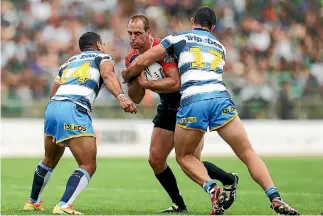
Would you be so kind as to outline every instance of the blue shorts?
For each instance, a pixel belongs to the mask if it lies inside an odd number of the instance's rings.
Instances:
[[[229,98],[212,98],[214,99],[203,100],[199,101],[180,107],[178,111],[177,116],[176,126],[184,128],[195,129],[199,129],[206,132],[208,128],[212,131],[216,130],[229,122],[237,116],[237,112],[236,107],[233,101]]]
[[[95,137],[95,133],[92,126],[92,122],[91,118],[85,109],[68,100],[60,101],[51,100],[46,108],[44,117],[45,121],[44,131],[45,135],[53,137],[53,141],[58,144],[66,144],[65,140],[66,141],[72,138],[84,136],[88,136]]]

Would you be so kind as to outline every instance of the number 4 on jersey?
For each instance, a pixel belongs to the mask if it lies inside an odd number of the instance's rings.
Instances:
[[[71,69],[68,67],[64,69],[62,75],[61,80],[61,84],[65,83],[66,82],[71,79],[76,78],[78,83],[82,83],[86,82],[86,81],[89,77],[90,62],[86,62],[76,68]]]

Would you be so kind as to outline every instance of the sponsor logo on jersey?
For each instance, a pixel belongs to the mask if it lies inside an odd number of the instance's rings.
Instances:
[[[199,37],[196,35],[186,35],[184,36],[188,39],[186,40],[195,41],[198,43],[204,42],[205,43],[219,47],[221,50],[222,48],[222,46],[216,42],[216,41],[209,38],[204,38],[204,39],[200,37]]]
[[[181,118],[180,121],[181,124],[193,123],[197,122],[197,118],[195,117],[189,117],[185,118]]]
[[[70,62],[71,62],[75,60],[76,58],[77,57],[73,57],[69,60],[67,61]]]
[[[68,124],[64,124],[64,130],[79,131],[86,131],[86,126],[80,125]]]
[[[97,54],[83,54],[80,59],[89,58],[93,58],[97,56],[99,54],[95,53]]]
[[[231,113],[236,111],[236,107],[232,106],[225,108],[222,110],[222,114],[224,114]]]

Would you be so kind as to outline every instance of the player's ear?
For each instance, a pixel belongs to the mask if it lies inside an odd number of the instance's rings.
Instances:
[[[100,51],[101,51],[101,45],[100,41],[97,41],[96,43],[96,47],[95,48]]]
[[[212,25],[210,31],[211,32],[213,32],[215,28],[215,25]]]
[[[148,35],[151,35],[152,31],[153,30],[149,29],[147,31]]]
[[[101,52],[103,52],[103,46],[102,41],[97,41],[96,44],[97,51],[98,50]]]
[[[191,17],[191,21],[192,27],[194,24],[194,19],[195,18]]]

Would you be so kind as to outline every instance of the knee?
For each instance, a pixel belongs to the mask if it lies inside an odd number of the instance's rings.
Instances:
[[[193,158],[197,159],[194,154],[195,153],[186,153],[184,154],[176,154],[176,160],[177,162],[182,168],[186,166],[190,163]]]
[[[43,164],[48,167],[54,169],[58,163],[60,159],[61,158],[52,158],[47,156],[46,155],[42,161]]]
[[[150,153],[149,158],[149,160],[148,160],[151,167],[155,170],[155,169],[164,168],[164,167],[166,163],[166,158],[156,153]]]
[[[246,164],[248,164],[249,161],[256,156],[257,156],[254,150],[252,149],[246,149],[245,151],[241,152],[238,154],[237,155],[241,160],[242,161]]]
[[[197,150],[194,152],[194,157],[198,160],[200,160],[201,156],[201,151]]]
[[[179,165],[182,166],[184,161],[185,155],[180,154],[176,154],[176,160]]]
[[[87,171],[90,176],[92,176],[95,172],[97,167],[96,162],[92,162],[94,163],[90,163],[85,165],[82,165],[79,167]]]

